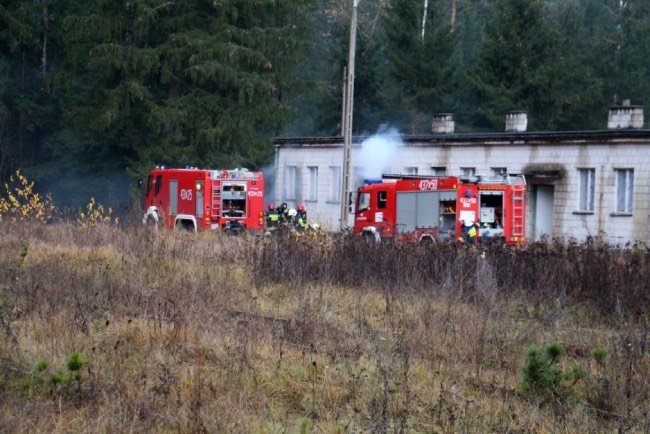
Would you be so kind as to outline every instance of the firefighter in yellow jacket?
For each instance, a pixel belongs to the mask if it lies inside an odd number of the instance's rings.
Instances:
[[[269,203],[268,210],[265,214],[266,214],[266,225],[267,231],[271,231],[275,230],[278,226],[280,222],[280,215],[278,211],[275,207],[273,203]]]
[[[460,241],[462,242],[476,244],[478,241],[479,230],[479,226],[475,222],[467,220],[461,220],[462,228],[461,236]]]
[[[307,228],[307,214],[305,209],[303,205],[298,205],[297,208],[297,214],[295,218],[295,227],[296,231],[300,232],[304,232]]]

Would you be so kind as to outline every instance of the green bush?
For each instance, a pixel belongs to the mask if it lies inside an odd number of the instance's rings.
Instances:
[[[59,370],[51,372],[50,367],[50,362],[44,358],[39,358],[36,362],[33,371],[30,375],[16,379],[9,384],[15,388],[27,391],[41,391],[49,393],[64,393],[72,396],[79,393],[81,381],[81,371],[87,364],[86,359],[80,354],[76,352],[72,352],[66,361],[66,365],[68,372],[63,372]]]
[[[556,399],[563,400],[573,393],[573,386],[580,380],[585,378],[587,374],[584,368],[577,364],[572,365],[569,369],[563,371],[560,365],[561,358],[565,353],[564,348],[558,343],[549,343],[543,350],[534,345],[527,349],[526,357],[526,361],[521,370],[523,375],[522,386],[523,393],[532,396],[536,396],[541,398],[545,401]]]
[[[87,363],[84,357],[80,354],[74,351],[69,357],[66,364],[68,368],[68,370],[72,372],[76,372],[82,369]]]
[[[608,377],[605,364],[611,351],[605,348],[598,348],[591,351],[592,359],[596,362],[597,370],[596,377],[590,383],[587,392],[587,399],[593,407],[599,410],[598,415],[605,416],[613,410],[614,405],[612,393],[612,383]]]
[[[49,362],[45,359],[44,358],[40,358],[37,362],[35,368],[36,371],[40,373],[41,372],[45,371],[49,366]]]

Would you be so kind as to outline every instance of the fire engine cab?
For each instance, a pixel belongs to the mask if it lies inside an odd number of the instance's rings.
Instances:
[[[143,223],[168,228],[181,228],[196,232],[200,230],[225,230],[235,233],[245,230],[262,231],[264,227],[264,177],[262,172],[244,169],[224,170],[213,170],[193,168],[178,169],[174,168],[157,167],[149,173],[145,188]]]
[[[504,175],[492,180],[479,176],[444,176],[384,175],[381,180],[366,180],[357,192],[354,227],[354,233],[379,241],[386,239],[421,242],[441,241],[462,238],[463,225],[478,225],[479,240],[493,240],[511,244],[525,243],[525,199],[526,183],[524,175]]]

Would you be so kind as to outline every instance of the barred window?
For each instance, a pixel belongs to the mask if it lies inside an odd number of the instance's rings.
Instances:
[[[285,200],[296,200],[296,187],[298,179],[297,178],[297,166],[287,166],[285,173]]]
[[[318,174],[318,167],[314,166],[310,166],[308,169],[308,200],[315,201],[317,200]]]
[[[594,211],[595,183],[595,169],[591,168],[587,168],[585,169],[578,169],[579,175],[579,196],[578,209],[579,211],[592,212]]]
[[[617,169],[616,172],[617,185],[616,206],[616,212],[623,213],[632,213],[633,209],[633,189],[634,173],[633,169]]]
[[[417,175],[418,173],[418,168],[416,167],[410,166],[412,167],[405,167],[405,174],[410,175]]]
[[[330,201],[340,202],[341,198],[341,187],[342,183],[341,172],[341,166],[330,166],[331,181],[330,194]]]

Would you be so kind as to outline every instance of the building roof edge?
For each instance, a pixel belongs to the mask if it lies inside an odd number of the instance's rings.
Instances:
[[[445,145],[464,144],[478,142],[482,143],[491,142],[507,142],[505,144],[519,144],[533,141],[556,142],[584,140],[602,140],[606,142],[613,139],[647,139],[650,143],[650,129],[637,129],[628,128],[624,129],[551,132],[511,132],[432,134],[420,135],[400,135],[402,142],[406,144],[416,143],[421,144],[441,144]],[[273,140],[275,147],[292,146],[343,146],[343,137],[280,137]],[[354,144],[359,144],[372,136],[354,136],[352,140]]]

